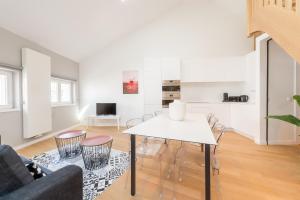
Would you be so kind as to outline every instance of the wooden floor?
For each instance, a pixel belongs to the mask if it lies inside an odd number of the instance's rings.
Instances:
[[[212,176],[212,199],[237,200],[287,200],[300,199],[300,146],[260,146],[255,144],[250,140],[235,133],[226,133],[224,137],[217,153],[221,168],[220,175]],[[204,190],[204,169],[202,165],[204,155],[201,153],[200,148],[186,144],[185,147],[186,151],[184,155],[186,161],[183,168],[184,173],[182,182],[178,183],[178,177],[169,179],[166,178],[167,170],[169,168],[166,164],[170,157],[168,153],[163,159],[163,199],[191,200],[204,199],[203,188]],[[134,198],[130,196],[130,179],[127,179],[127,173],[120,178],[107,190],[97,199],[106,200],[121,200],[136,199],[141,200],[148,199],[159,200],[159,162],[156,160],[145,159],[143,168],[139,167],[137,173],[137,194]],[[107,134],[114,136],[113,148],[126,151],[129,147],[129,137],[119,132],[114,127],[93,127],[88,132],[88,136]],[[19,151],[19,153],[28,157],[56,148],[54,139],[49,139],[26,148]],[[173,149],[180,144],[175,142],[172,142],[169,149]]]

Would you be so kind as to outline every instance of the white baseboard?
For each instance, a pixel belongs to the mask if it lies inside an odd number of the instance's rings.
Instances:
[[[67,131],[76,127],[80,126],[82,124],[77,124],[75,125],[74,125],[65,129],[53,132],[46,135],[33,140],[33,141],[28,142],[18,146],[13,147],[16,151],[29,146],[42,141],[50,138],[62,132]]]
[[[278,140],[280,141],[274,140],[269,140],[269,145],[299,145],[300,143],[294,140]],[[265,145],[267,144],[266,141],[260,141],[254,138],[254,137],[244,133],[238,130],[232,128],[232,132],[233,131],[237,133],[254,141],[255,143],[256,144],[261,145]]]
[[[274,140],[275,141],[269,141],[269,145],[299,145],[299,142],[298,142],[294,140],[282,140],[278,141]],[[256,143],[260,145],[265,145],[267,144],[266,141],[262,141],[264,142]]]
[[[238,130],[233,128],[229,128],[229,130],[239,134],[240,135],[245,137],[254,141],[254,137],[247,134]]]

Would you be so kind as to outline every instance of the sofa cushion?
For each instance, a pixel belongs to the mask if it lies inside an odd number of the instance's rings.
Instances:
[[[26,166],[34,161],[30,160],[32,159],[28,159],[22,156],[20,156],[20,157],[22,161],[25,165]],[[43,173],[44,172],[47,176],[48,175],[52,173],[52,171],[42,166],[38,165],[41,169]]]
[[[42,170],[36,163],[32,162],[31,163],[25,164],[25,165],[33,177],[34,179],[35,180],[43,177],[46,176],[46,173],[42,171]]]
[[[0,181],[1,179],[0,188],[0,196],[4,195],[13,191],[25,185],[30,183],[34,180],[30,173],[27,169],[23,163],[21,159],[17,154],[10,146],[6,145],[0,145]]]

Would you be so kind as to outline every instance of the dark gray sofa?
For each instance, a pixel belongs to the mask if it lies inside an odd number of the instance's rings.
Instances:
[[[45,177],[35,180],[33,178],[25,166],[21,158],[17,154],[10,146],[4,145],[0,145],[0,200],[69,200],[82,200],[83,196],[82,190],[83,186],[82,168],[75,166],[68,166],[61,169],[57,171],[53,172],[48,171],[49,174]]]

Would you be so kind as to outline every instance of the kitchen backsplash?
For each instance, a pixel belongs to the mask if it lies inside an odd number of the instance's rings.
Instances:
[[[212,83],[181,83],[181,98],[183,101],[190,102],[222,102],[223,98],[223,93],[225,92],[229,93],[230,96],[249,95],[249,101],[252,102],[254,101],[254,97],[255,92],[251,91],[247,91],[245,87],[245,83],[243,82],[216,82]]]

